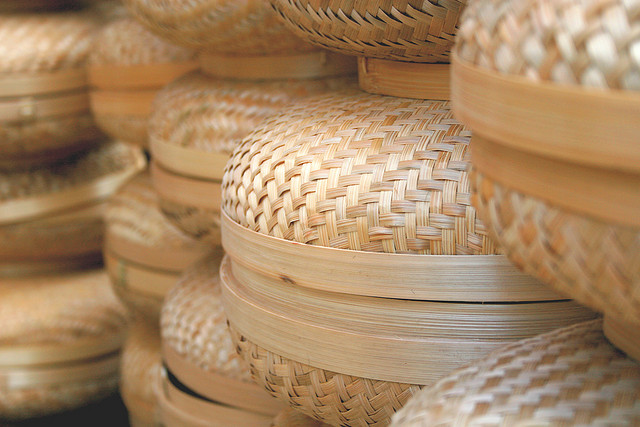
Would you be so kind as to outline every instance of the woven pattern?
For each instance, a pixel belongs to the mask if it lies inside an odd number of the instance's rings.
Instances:
[[[640,323],[640,296],[636,290],[640,271],[640,230],[606,223],[550,206],[542,200],[519,193],[494,181],[474,170],[471,182],[475,193],[474,202],[480,216],[487,221],[489,231],[508,256],[516,265],[567,295],[588,306],[628,321]]]
[[[99,128],[107,134],[112,136],[117,139],[133,144],[138,144],[148,149],[147,133],[148,117],[131,116],[116,114],[94,114],[94,119]]]
[[[327,425],[319,421],[310,418],[306,416],[300,412],[295,410],[291,408],[287,408],[282,411],[273,421],[271,427],[318,427],[327,426]]]
[[[254,380],[266,389],[270,394],[298,410],[312,417],[332,425],[351,426],[384,426],[388,424],[392,415],[404,405],[421,387],[413,385],[380,381],[345,375],[316,368],[282,357],[252,343],[230,327],[232,339],[241,357],[249,363]]]
[[[200,241],[216,244],[220,244],[221,239],[220,224],[220,211],[198,207],[188,206],[167,200],[160,200],[159,205],[161,210],[166,217],[181,230],[191,236]]]
[[[467,174],[470,131],[454,119],[448,102],[414,100],[358,94],[317,98],[267,121],[244,141],[228,163],[223,182],[223,208],[230,217],[242,225],[264,234],[314,245],[366,251],[427,254],[494,254],[497,250],[471,206]]]
[[[188,272],[166,297],[161,316],[161,332],[163,343],[168,345],[187,361],[207,371],[242,381],[250,382],[250,374],[236,353],[228,331],[226,319],[221,300],[218,270],[221,253],[216,257],[206,260]]]
[[[173,42],[194,48],[232,55],[259,55],[307,51],[314,48],[296,37],[284,27],[266,0],[247,0],[240,2],[228,0],[124,0],[125,4],[134,16],[153,31]]]
[[[638,425],[640,421],[640,365],[619,352],[606,341],[601,331],[601,320],[578,324],[520,342],[494,352],[478,363],[457,371],[416,395],[406,407],[394,417],[394,426],[448,426],[452,425],[497,426],[551,425],[556,426],[595,425]]]
[[[545,80],[571,85],[580,85],[613,89],[640,90],[640,64],[635,53],[640,45],[640,4],[634,1],[614,0],[567,0],[549,1],[486,0],[472,2],[464,15],[459,33],[457,50],[462,58],[481,67],[507,74],[520,75],[536,81]]]
[[[295,34],[320,46],[353,55],[414,62],[449,62],[449,53],[452,47],[460,15],[468,0],[378,0],[357,2],[342,0],[269,0]]]

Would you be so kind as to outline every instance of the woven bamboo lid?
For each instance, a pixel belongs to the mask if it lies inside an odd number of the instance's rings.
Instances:
[[[637,425],[640,421],[640,365],[624,356],[607,343],[601,332],[601,320],[578,324],[508,346],[491,354],[481,361],[453,373],[433,386],[418,393],[394,418],[394,426],[470,425],[566,426],[573,425]]]

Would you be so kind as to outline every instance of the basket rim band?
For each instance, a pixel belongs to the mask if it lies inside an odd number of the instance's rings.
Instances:
[[[214,181],[221,181],[224,175],[224,171],[227,163],[230,158],[230,153],[212,152],[207,152],[177,145],[168,143],[157,138],[149,138],[150,150],[155,161],[157,162],[165,169],[180,175]]]
[[[508,76],[486,70],[462,59],[454,52],[452,56],[452,92],[453,110],[458,119],[471,128],[473,132],[488,136],[493,140],[514,149],[580,164],[640,172],[640,146],[637,142],[640,126],[637,115],[640,110],[640,96],[634,92],[618,90],[604,90],[567,86],[546,82],[534,82],[520,76]]]
[[[66,92],[86,88],[88,85],[86,72],[85,68],[73,68],[49,72],[26,73],[14,74],[0,74],[0,98],[32,96],[41,96],[61,92]]]
[[[0,277],[34,276],[39,275],[59,273],[92,268],[101,266],[102,262],[102,252],[98,250],[88,253],[75,255],[57,259],[48,258],[28,259],[18,259],[4,260],[0,262]]]
[[[76,115],[89,111],[90,107],[89,95],[85,90],[80,92],[58,93],[48,97],[39,97],[27,96],[10,99],[0,99],[0,121],[10,123],[35,121],[40,119],[44,119]]]
[[[133,91],[99,90],[93,90],[89,93],[89,97],[91,109],[95,115],[104,115],[131,116],[143,118],[149,117],[152,111],[153,102],[157,93],[158,89],[140,89]]]
[[[184,62],[172,62],[128,65],[114,64],[90,65],[87,69],[89,83],[92,87],[102,89],[120,90],[141,89],[158,89],[182,75],[198,68],[198,63],[195,61],[188,61]]]
[[[640,363],[640,331],[637,324],[622,321],[609,313],[605,313],[603,321],[603,332],[606,338],[616,347],[627,354],[627,355]]]
[[[205,209],[220,210],[222,199],[222,190],[220,181],[207,181],[175,174],[167,170],[154,160],[151,164],[150,168],[152,180],[154,187],[161,199],[169,200],[176,203]]]

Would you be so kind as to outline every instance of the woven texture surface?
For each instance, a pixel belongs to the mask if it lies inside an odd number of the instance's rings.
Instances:
[[[148,149],[147,133],[148,117],[131,116],[118,114],[94,114],[94,118],[95,122],[105,133],[118,139],[133,144],[138,144]]]
[[[250,382],[250,373],[239,357],[229,335],[226,319],[221,300],[218,271],[221,253],[201,263],[188,272],[184,276],[166,297],[161,316],[161,332],[163,343],[169,346],[185,360],[206,371],[212,372],[233,379]]]
[[[313,50],[312,46],[295,37],[278,19],[267,0],[245,0],[240,2],[231,0],[123,0],[133,15],[152,30],[165,38],[186,46],[231,55],[258,55],[306,51]]]
[[[503,426],[544,426],[605,425],[630,426],[640,424],[640,365],[612,347],[602,335],[600,320],[578,324],[508,346],[491,354],[481,361],[457,371],[416,395],[394,419],[395,426]]]
[[[291,408],[287,408],[282,411],[273,421],[271,427],[322,427],[328,425],[319,421],[306,416],[302,413]]]
[[[295,34],[320,46],[353,55],[414,62],[449,62],[449,53],[452,48],[459,18],[467,0],[378,0],[357,2],[344,0],[269,0]]]
[[[474,193],[474,203],[480,216],[487,221],[489,231],[511,260],[521,268],[552,286],[559,291],[584,304],[622,319],[640,324],[640,296],[637,291],[637,280],[640,276],[640,230],[606,223],[551,206],[539,199],[522,194],[494,181],[474,170],[471,181]]]
[[[220,230],[220,213],[218,210],[208,209],[201,207],[189,206],[168,200],[160,200],[159,205],[163,214],[176,226],[182,231],[200,241],[207,242],[217,245],[220,244],[221,237]]]
[[[265,388],[270,394],[307,415],[332,425],[351,426],[384,426],[388,424],[392,415],[407,403],[411,396],[419,390],[420,386],[373,380],[336,373],[317,368],[282,357],[250,342],[230,327],[232,339],[241,357],[249,363],[254,381]]]
[[[454,119],[448,102],[411,100],[362,94],[319,97],[269,120],[242,142],[228,164],[223,182],[223,208],[232,219],[244,226],[264,234],[314,245],[366,251],[429,254],[494,254],[497,250],[470,203],[469,184],[467,174],[470,131]]]
[[[535,81],[552,81],[563,84],[627,90],[640,90],[640,63],[636,53],[640,46],[640,4],[635,1],[613,0],[563,0],[551,1],[483,0],[471,2],[464,15],[458,36],[457,51],[462,58],[481,67],[507,74],[520,75]]]

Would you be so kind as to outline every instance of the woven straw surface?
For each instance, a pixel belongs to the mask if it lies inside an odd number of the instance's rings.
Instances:
[[[245,382],[250,382],[250,373],[239,357],[229,335],[226,319],[221,300],[218,271],[221,253],[201,263],[186,273],[166,297],[161,316],[161,334],[164,345],[168,345],[187,361],[207,371]]]
[[[507,74],[520,75],[536,81],[546,80],[564,84],[628,90],[640,90],[640,65],[636,52],[640,43],[640,4],[634,1],[614,0],[564,0],[550,1],[484,0],[471,3],[463,16],[458,38],[457,51],[462,58],[481,67]]]
[[[295,37],[280,21],[266,0],[245,0],[240,2],[232,0],[124,0],[125,4],[137,19],[156,33],[176,43],[194,48],[231,55],[258,55],[288,53],[313,50],[312,46]]]
[[[449,53],[452,47],[459,17],[468,0],[379,0],[358,2],[342,0],[270,0],[289,27],[295,34],[320,46],[353,55],[414,62],[449,62]]]
[[[130,328],[128,337],[124,345],[121,362],[121,376],[120,389],[123,400],[130,414],[130,419],[140,422],[134,427],[141,427],[142,423],[150,427],[156,425],[155,416],[157,401],[155,396],[154,389],[160,378],[161,365],[160,336],[158,326],[149,323],[143,319],[137,319]]]
[[[117,114],[98,114],[94,113],[94,120],[98,127],[108,135],[123,141],[134,144],[140,144],[147,149],[147,133],[148,117],[132,116]]]
[[[302,412],[310,416],[332,425],[359,426],[383,426],[388,424],[392,415],[406,404],[413,394],[419,390],[421,386],[373,380],[341,374],[320,369],[282,357],[252,343],[235,331],[231,325],[230,330],[233,341],[242,358],[249,363],[253,379],[275,397]]]
[[[470,203],[469,184],[467,174],[470,131],[454,119],[448,102],[411,100],[362,94],[319,97],[269,120],[242,142],[228,164],[223,183],[223,208],[231,218],[242,225],[264,234],[314,245],[366,251],[428,254],[493,254],[497,251]]]
[[[300,412],[290,408],[285,409],[273,420],[272,427],[319,427],[326,426],[328,425],[321,422],[306,416]]]
[[[628,426],[640,424],[640,365],[622,354],[608,343],[601,332],[601,321],[591,321],[574,325],[510,345],[491,354],[478,363],[457,371],[416,395],[394,419],[394,425],[401,426],[502,426],[548,426],[607,425]]]
[[[507,256],[521,268],[557,289],[584,304],[622,319],[640,324],[640,299],[635,282],[640,275],[640,230],[607,223],[551,206],[539,199],[520,193],[494,181],[474,170],[471,181],[475,193],[474,202],[480,216],[487,220],[489,232],[503,248]]]

